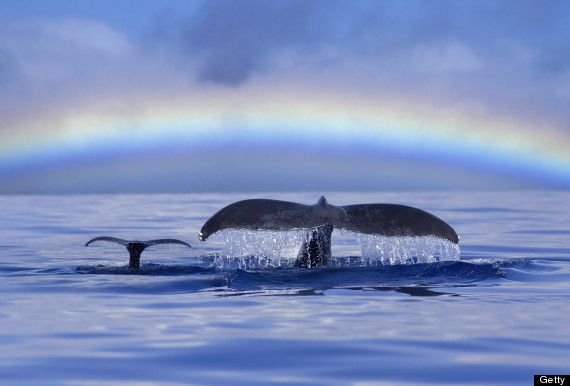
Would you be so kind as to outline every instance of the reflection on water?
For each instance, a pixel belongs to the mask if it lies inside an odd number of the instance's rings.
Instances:
[[[412,296],[418,296],[422,297],[437,296],[447,295],[452,296],[462,296],[454,293],[447,292],[435,291],[428,287],[418,286],[411,286],[409,287],[369,287],[365,288],[359,287],[353,287],[348,289],[358,290],[389,291],[394,291],[399,293],[403,293]]]
[[[400,287],[391,287],[387,286],[385,287],[348,287],[343,289],[358,291],[392,291],[405,294],[412,296],[418,296],[423,297],[448,295],[449,296],[462,296],[458,294],[449,292],[434,291],[429,287],[420,286]],[[321,289],[296,289],[298,290],[274,291],[241,291],[229,292],[217,295],[222,297],[235,296],[325,296],[325,290]]]

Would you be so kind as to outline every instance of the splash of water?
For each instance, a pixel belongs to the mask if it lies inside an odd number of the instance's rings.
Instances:
[[[443,261],[456,261],[460,259],[460,253],[459,246],[441,238],[433,237],[390,237],[375,235],[368,235],[336,229],[333,234],[332,257],[330,266],[371,266],[424,263],[431,263]],[[213,257],[213,264],[217,267],[223,269],[267,269],[281,267],[292,267],[297,256],[298,250],[307,236],[306,230],[297,230],[284,232],[266,231],[255,231],[230,229],[219,232],[211,239],[214,244],[218,243],[222,246]]]
[[[297,254],[299,248],[306,236],[306,230],[281,232],[269,231],[254,231],[229,229],[218,233],[212,238],[214,242],[219,241],[223,242],[222,250],[215,256],[214,263],[217,267],[227,269],[263,269],[292,266]]]
[[[369,266],[426,263],[431,263],[443,261],[455,261],[460,259],[460,250],[458,245],[447,240],[431,236],[415,237],[385,237],[377,235],[369,235],[357,234],[356,236],[361,245],[362,251],[362,265]]]

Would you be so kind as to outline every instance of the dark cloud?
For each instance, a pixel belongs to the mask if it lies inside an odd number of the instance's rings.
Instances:
[[[328,1],[278,0],[274,1],[252,0],[245,1],[223,0],[222,1],[206,2],[184,26],[181,33],[184,48],[189,54],[201,56],[204,61],[198,76],[203,80],[233,85],[239,85],[249,78],[254,71],[262,69],[268,57],[280,51],[288,49],[303,53],[334,39],[334,28],[341,19],[338,12],[342,9],[339,1]]]
[[[314,82],[317,87],[326,86],[385,92],[440,103],[471,107],[511,116],[526,114],[528,119],[542,120],[546,116],[556,127],[567,127],[570,115],[566,107],[570,93],[570,2],[561,0],[542,2],[531,0],[428,0],[389,1],[360,0],[348,1],[326,0],[218,0],[204,2],[189,16],[172,16],[163,18],[155,38],[191,68],[192,76],[201,81],[234,87],[238,87],[259,75],[276,79],[293,75]]]
[[[568,66],[567,53],[570,47],[566,37],[570,35],[569,27],[570,3],[563,1],[538,2],[529,0],[515,1],[462,1],[442,0],[437,2],[413,0],[404,2],[400,1],[272,0],[221,0],[205,2],[190,18],[172,21],[162,28],[173,29],[184,52],[194,58],[200,58],[201,64],[198,75],[200,79],[234,86],[241,84],[258,71],[266,71],[271,56],[287,51],[302,57],[312,55],[322,49],[335,48],[340,58],[356,55],[358,60],[377,59],[389,61],[398,55],[411,51],[419,46],[441,42],[454,42],[465,45],[479,55],[493,58],[493,66],[509,68],[520,65],[514,51],[517,47],[535,52],[535,57],[528,60],[536,71],[562,71]]]
[[[5,111],[28,105],[37,99],[37,105],[47,105],[85,95],[111,94],[120,90],[140,89],[199,87],[194,80],[239,88],[255,76],[317,88],[329,87],[332,92],[352,91],[375,94],[379,89],[386,95],[415,98],[421,103],[473,105],[508,116],[517,116],[522,112],[540,120],[545,117],[562,127],[570,118],[567,107],[570,91],[570,6],[568,1],[457,1],[293,0],[217,0],[203,2],[196,6],[157,12],[155,22],[141,41],[99,20],[68,18],[7,23],[0,26],[0,100]]]

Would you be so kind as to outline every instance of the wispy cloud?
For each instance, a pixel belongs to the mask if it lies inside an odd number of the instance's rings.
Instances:
[[[75,97],[80,87],[84,95],[120,88],[153,87],[157,84],[191,84],[195,81],[237,88],[256,78],[281,78],[289,76],[323,82],[331,86],[385,90],[398,94],[471,105],[475,108],[495,109],[502,114],[525,114],[534,119],[549,117],[555,126],[564,126],[570,119],[570,113],[567,108],[570,66],[569,16],[570,3],[562,1],[537,2],[533,1],[407,1],[378,1],[220,0],[203,2],[193,13],[183,14],[157,12],[157,18],[142,36],[135,36],[101,21],[77,17],[7,23],[0,28],[0,81],[3,85],[0,98],[11,104],[21,103],[7,86],[16,82],[24,100],[51,100],[66,92]]]
[[[255,76],[279,76],[281,71],[291,72],[312,70],[316,77],[324,71],[332,72],[339,83],[346,79],[382,88],[391,88],[416,94],[464,101],[517,114],[522,110],[537,110],[537,114],[548,114],[561,126],[570,119],[569,113],[562,106],[568,102],[565,92],[556,92],[565,81],[569,70],[570,44],[568,40],[570,5],[563,1],[538,2],[532,1],[440,1],[436,2],[420,1],[353,1],[241,1],[224,0],[205,3],[191,16],[175,17],[156,30],[158,36],[168,37],[165,44],[172,50],[186,57],[200,80],[235,87],[242,85]],[[352,64],[356,71],[349,71]]]

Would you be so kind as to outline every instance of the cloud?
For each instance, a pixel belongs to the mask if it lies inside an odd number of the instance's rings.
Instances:
[[[171,21],[166,28],[178,30],[168,36],[177,36],[179,48],[191,58],[201,58],[200,79],[233,86],[242,84],[258,71],[265,71],[270,58],[284,50],[308,54],[334,45],[342,57],[355,56],[361,60],[380,59],[387,61],[405,52],[413,52],[426,47],[433,47],[433,55],[454,55],[456,61],[461,54],[463,60],[470,60],[477,51],[486,56],[497,58],[492,65],[510,67],[517,58],[508,56],[510,52],[503,50],[507,41],[535,48],[551,67],[566,65],[567,59],[559,52],[568,52],[566,16],[570,13],[570,6],[564,1],[551,1],[546,3],[501,1],[441,1],[437,2],[417,1],[355,1],[351,2],[320,0],[305,1],[299,0],[250,1],[222,0],[205,3],[190,17]],[[441,52],[441,46],[447,44],[449,49],[458,49],[462,52]],[[539,72],[541,63],[531,63]]]
[[[18,66],[25,80],[37,86],[45,83],[66,81],[73,75],[79,72],[84,72],[92,76],[97,74],[105,63],[114,62],[129,55],[129,41],[124,35],[102,23],[85,20],[73,19],[61,19],[59,20],[24,22],[8,24],[0,28],[0,49],[10,55]]]
[[[64,17],[57,19],[37,19],[11,22],[0,25],[0,111],[3,119],[0,123],[0,130],[11,130],[10,120],[24,119],[32,115],[52,115],[58,113],[63,114],[60,119],[65,121],[65,114],[78,105],[88,106],[92,103],[109,103],[119,107],[133,102],[129,96],[145,93],[157,87],[180,83],[175,66],[159,60],[157,56],[144,51],[136,41],[124,32],[103,22],[79,18]]]
[[[236,88],[258,79],[291,77],[331,87],[388,90],[393,93],[450,103],[474,104],[474,108],[495,110],[505,115],[528,114],[528,120],[548,116],[556,126],[564,126],[570,119],[570,112],[560,107],[563,102],[558,83],[570,64],[570,41],[565,38],[569,33],[570,3],[563,1],[460,1],[444,0],[435,2],[417,0],[401,1],[272,0],[219,0],[205,2],[190,15],[173,16],[154,29],[154,37],[160,47],[187,64],[190,77],[207,84],[214,84]]]
[[[80,17],[15,21],[0,26],[0,98],[8,115],[29,108],[41,108],[70,100],[147,92],[162,89],[165,94],[214,86],[243,87],[249,82],[278,81],[329,88],[334,92],[378,92],[438,104],[457,104],[510,116],[527,115],[528,119],[540,121],[546,118],[555,126],[567,127],[570,113],[564,106],[567,102],[566,79],[570,54],[569,28],[570,3],[566,2],[504,1],[381,1],[363,0],[350,2],[335,0],[219,0],[203,2],[189,13],[173,12],[153,24],[144,36],[134,36],[101,20],[84,19]]]
[[[262,1],[258,0],[248,1],[224,0],[206,3],[187,21],[181,22],[181,44],[188,54],[200,56],[203,62],[198,75],[203,80],[236,86],[243,83],[256,71],[261,70],[269,57],[282,50],[294,48],[299,51],[306,51],[331,39],[340,2],[334,0],[325,2],[317,1],[290,0]]]
[[[0,125],[0,130],[10,129],[9,121],[41,111],[50,111],[56,105],[63,105],[96,91],[97,87],[102,88],[113,87],[120,73],[125,66],[125,59],[130,55],[128,40],[124,35],[102,23],[86,20],[65,18],[56,20],[35,20],[4,23],[0,28],[0,102],[3,121]]]

